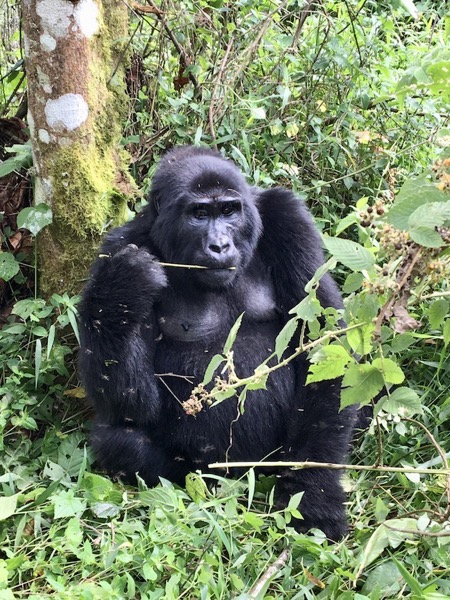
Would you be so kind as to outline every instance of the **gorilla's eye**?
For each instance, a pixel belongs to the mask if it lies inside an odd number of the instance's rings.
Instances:
[[[193,216],[197,219],[203,219],[208,217],[208,212],[205,208],[200,206],[196,206],[193,210]]]
[[[224,205],[223,205],[221,209],[221,211],[222,215],[226,216],[230,216],[239,210],[239,204],[235,203],[228,203]]]

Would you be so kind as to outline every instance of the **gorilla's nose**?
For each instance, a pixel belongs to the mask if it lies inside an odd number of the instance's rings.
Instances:
[[[224,253],[225,253],[230,249],[230,245],[228,241],[224,241],[224,242],[211,243],[208,247],[211,252],[219,254]]]

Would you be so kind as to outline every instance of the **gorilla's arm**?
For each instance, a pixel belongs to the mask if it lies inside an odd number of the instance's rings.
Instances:
[[[304,287],[324,260],[320,236],[306,207],[289,191],[279,188],[261,192],[257,201],[263,224],[263,233],[259,246],[264,264],[271,267],[277,303],[285,319],[289,318],[288,311],[302,300],[306,295]],[[340,381],[325,381],[305,386],[308,363],[301,357],[295,364],[297,383],[297,407],[289,424],[287,441],[284,456],[285,460],[328,462],[340,463],[344,461],[354,423],[354,408],[350,407],[340,412]],[[300,490],[306,490],[300,509],[305,520],[299,524],[306,530],[313,526],[322,528],[329,537],[336,539],[345,533],[346,523],[344,507],[345,496],[340,485],[338,472],[334,471],[305,469],[296,471],[284,472],[280,478],[280,503],[286,503],[291,495]],[[326,274],[321,280],[317,295],[322,307],[342,308],[342,300],[337,286],[330,275]]]
[[[121,423],[128,419],[140,424],[150,423],[158,417],[159,411],[158,392],[153,370],[154,341],[157,335],[153,309],[153,304],[159,293],[166,284],[166,278],[162,268],[148,251],[148,239],[144,225],[146,218],[144,214],[142,217],[112,231],[105,241],[93,266],[90,279],[84,291],[79,311],[79,324],[81,341],[80,364],[81,377],[89,398],[93,401],[98,417],[105,423]]]
[[[306,296],[304,287],[312,278],[315,272],[324,262],[321,239],[309,211],[299,199],[289,190],[282,188],[275,188],[259,192],[256,202],[263,222],[263,235],[259,243],[259,248],[265,265],[271,266],[279,307],[285,315]],[[342,308],[342,301],[338,287],[328,272],[320,281],[317,297],[323,307]]]

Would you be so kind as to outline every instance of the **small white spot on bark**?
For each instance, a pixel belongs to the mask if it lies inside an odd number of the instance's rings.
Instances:
[[[73,14],[74,8],[71,2],[67,2],[66,0],[41,0],[37,2],[36,9],[37,14],[40,16],[43,28],[45,33],[55,38],[61,37],[65,36],[70,25],[70,21],[69,17]]]
[[[33,137],[35,129],[35,124],[34,119],[32,114],[29,109],[28,111],[27,118],[28,126],[30,131],[31,137]]]
[[[51,36],[47,34],[42,34],[40,37],[40,41],[41,45],[44,50],[49,52],[53,51],[56,47],[56,39]]]
[[[75,21],[79,28],[82,34],[89,38],[97,32],[99,28],[98,15],[99,10],[97,5],[94,0],[80,0],[75,6],[73,14]]]
[[[37,69],[37,73],[39,85],[40,85],[45,93],[50,94],[52,93],[52,87],[50,83],[50,80],[47,74],[38,66]]]
[[[50,143],[50,136],[47,130],[43,129],[39,129],[38,134],[39,140],[44,143],[46,144]]]
[[[69,93],[63,95],[56,99],[50,99],[46,102],[45,113],[48,126],[52,129],[58,132],[71,131],[77,128],[85,122],[89,113],[89,107],[82,95]]]

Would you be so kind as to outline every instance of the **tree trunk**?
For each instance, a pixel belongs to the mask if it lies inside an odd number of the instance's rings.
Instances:
[[[40,233],[37,251],[40,276],[39,294],[47,296],[55,292],[75,293],[79,291],[103,231],[108,224],[123,221],[126,213],[126,198],[133,193],[133,186],[121,163],[122,154],[119,149],[121,122],[127,103],[123,73],[123,58],[127,37],[127,5],[120,0],[22,0],[28,94],[28,118],[33,150],[35,182],[35,203],[47,203],[53,211],[53,223]]]

